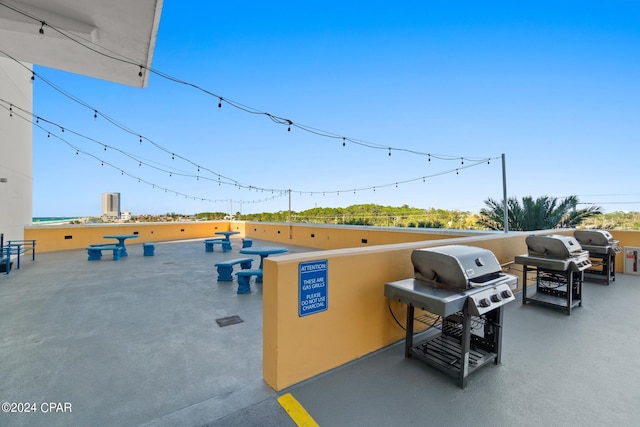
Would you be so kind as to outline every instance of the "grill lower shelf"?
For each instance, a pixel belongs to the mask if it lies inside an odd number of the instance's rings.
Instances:
[[[599,254],[590,254],[590,256],[593,268],[588,269],[584,271],[584,276],[585,280],[590,278],[597,280],[603,280],[607,286],[610,285],[610,282],[615,281],[615,274],[616,262],[615,253]]]
[[[461,357],[462,349],[460,343],[457,339],[441,334],[432,338],[413,347],[411,350],[412,355],[434,367],[452,376],[457,377],[463,367]],[[469,353],[468,369],[468,373],[472,373],[475,370],[488,363],[495,361],[497,354],[495,353],[476,348],[472,348]]]
[[[566,308],[568,306],[567,297],[560,295],[554,295],[549,293],[537,291],[532,293],[527,292],[527,296],[524,302],[534,302],[541,303],[549,305],[557,306]],[[581,299],[573,299],[571,303],[571,308],[581,306]],[[535,289],[535,287],[531,287],[528,289]],[[566,296],[566,286],[564,293]]]
[[[569,270],[563,271],[551,270],[525,264],[523,267],[523,281],[522,303],[533,302],[541,303],[550,306],[555,306],[564,308],[569,316],[573,307],[582,307],[582,284],[584,275],[583,271],[577,272],[573,272]],[[528,272],[535,272],[535,286],[528,286],[527,275]]]

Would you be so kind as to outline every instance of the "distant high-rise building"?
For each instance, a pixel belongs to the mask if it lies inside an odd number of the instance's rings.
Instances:
[[[108,217],[108,218],[119,219],[121,215],[120,206],[120,193],[102,193],[102,215]]]

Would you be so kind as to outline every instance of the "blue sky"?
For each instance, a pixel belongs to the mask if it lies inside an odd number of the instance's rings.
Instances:
[[[190,213],[216,211],[249,213],[288,210],[291,189],[291,210],[369,203],[479,212],[487,198],[503,199],[501,153],[505,154],[508,197],[578,195],[582,202],[601,205],[605,211],[640,210],[640,190],[637,166],[640,155],[640,1],[575,2],[301,2],[196,2],[164,2],[152,68],[235,102],[335,136],[331,138],[273,122],[267,116],[245,112],[199,90],[153,75],[144,90],[37,66],[35,72],[134,132],[129,134],[52,89],[39,78],[34,83],[34,113],[91,139],[53,131],[67,143],[34,127],[34,216],[100,215],[102,192],[121,192],[122,208],[135,214]],[[363,141],[383,149],[368,148],[348,140]]]

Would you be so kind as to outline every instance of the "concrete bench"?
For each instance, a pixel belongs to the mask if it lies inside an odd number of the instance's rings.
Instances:
[[[254,241],[250,238],[243,238],[242,241],[242,247],[244,248],[251,247],[253,242]]]
[[[250,282],[251,276],[254,276],[262,278],[263,273],[262,269],[244,269],[235,273],[237,277],[238,284],[238,288],[237,293],[240,294],[244,294],[250,292]]]
[[[218,276],[218,281],[233,281],[233,266],[240,263],[241,269],[251,269],[252,258],[239,258],[235,259],[221,262],[214,264],[217,268]]]
[[[88,261],[96,260],[100,260],[102,256],[102,251],[104,250],[113,252],[113,260],[116,261],[121,258],[121,254],[122,248],[115,244],[100,244],[98,245],[93,245],[87,248],[88,256]]]
[[[231,246],[229,242],[228,242],[223,238],[216,238],[212,239],[207,239],[204,241],[205,245],[205,252],[214,252],[214,245],[219,244],[221,245],[223,252],[227,252],[231,250]]]
[[[154,256],[155,247],[155,243],[143,243],[143,255],[146,256]]]

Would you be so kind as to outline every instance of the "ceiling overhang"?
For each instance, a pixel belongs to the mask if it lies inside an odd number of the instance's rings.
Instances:
[[[0,0],[0,57],[6,56],[17,61],[49,67],[142,88],[147,84],[164,0]]]

